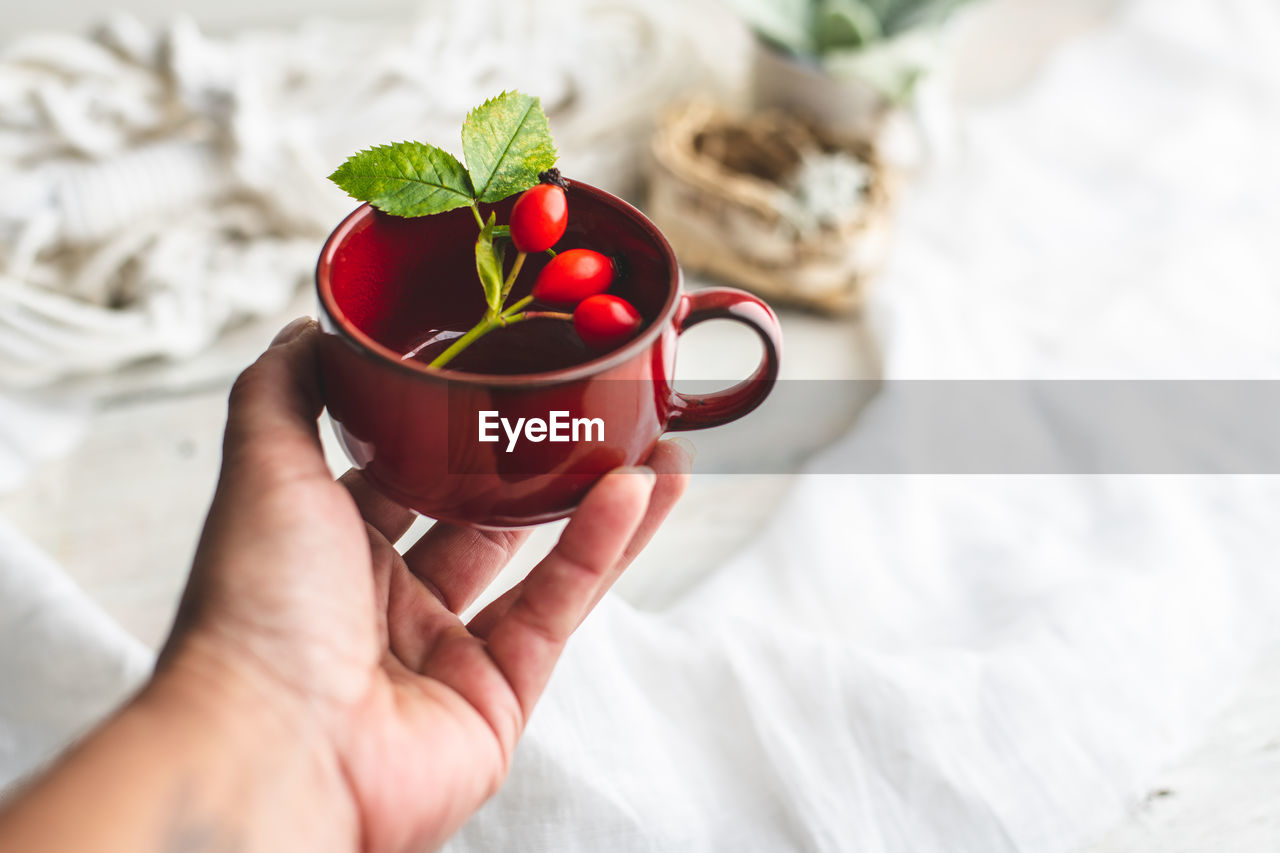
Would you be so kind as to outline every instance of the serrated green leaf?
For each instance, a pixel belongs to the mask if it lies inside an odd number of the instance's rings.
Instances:
[[[443,212],[474,203],[475,193],[469,176],[463,164],[446,151],[423,143],[401,142],[371,148],[351,156],[329,178],[354,198],[365,201],[390,214],[406,217],[424,216]]]
[[[476,197],[483,202],[495,202],[528,188],[538,183],[538,173],[553,167],[558,156],[548,126],[547,119],[537,98],[513,91],[502,93],[469,112],[462,130],[463,151]]]
[[[503,277],[503,257],[495,253],[493,240],[496,218],[495,213],[490,213],[489,219],[480,232],[475,245],[476,269],[484,290],[486,301],[492,311],[496,312],[501,308]],[[505,256],[505,245],[501,253]]]

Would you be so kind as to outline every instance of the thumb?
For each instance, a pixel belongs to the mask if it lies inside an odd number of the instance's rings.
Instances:
[[[223,448],[223,477],[233,476],[242,466],[249,465],[255,469],[255,475],[287,479],[318,474],[330,478],[320,445],[316,422],[323,405],[318,374],[317,349],[319,331],[315,321],[304,317],[293,321],[281,330],[264,353],[237,378],[229,394],[227,422]]]

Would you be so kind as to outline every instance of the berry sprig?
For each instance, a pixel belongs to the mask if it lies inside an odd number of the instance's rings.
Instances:
[[[643,321],[636,309],[620,297],[605,293],[614,281],[616,269],[612,259],[591,249],[575,248],[557,254],[553,248],[566,232],[569,212],[567,193],[570,185],[555,167],[557,153],[538,99],[515,92],[505,92],[469,112],[461,133],[466,166],[446,151],[423,143],[405,142],[375,147],[353,155],[329,177],[350,195],[393,215],[408,217],[432,215],[468,205],[480,230],[475,243],[476,270],[488,306],[481,320],[429,363],[440,369],[476,341],[493,330],[531,319],[571,320],[578,335],[589,348],[603,350],[617,346],[634,335]],[[528,255],[545,252],[552,256],[535,281],[531,295],[508,305],[508,299]],[[477,204],[498,202],[520,191],[507,225],[498,225],[494,212],[484,221]],[[574,312],[525,310],[536,300]],[[516,255],[508,271],[505,264],[508,244],[515,246]]]

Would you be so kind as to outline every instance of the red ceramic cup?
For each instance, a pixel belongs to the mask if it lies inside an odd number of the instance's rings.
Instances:
[[[636,337],[614,351],[527,373],[519,372],[518,345],[534,346],[569,327],[561,320],[534,320],[495,332],[480,343],[511,340],[515,362],[477,373],[461,369],[436,370],[402,356],[430,329],[466,329],[482,316],[485,304],[474,266],[475,220],[467,208],[429,217],[400,219],[361,205],[326,240],[316,268],[321,327],[321,377],[326,406],[347,455],[377,489],[404,505],[431,517],[480,527],[509,528],[536,524],[568,516],[593,482],[611,468],[641,463],[664,431],[699,429],[726,423],[753,411],[770,392],[778,373],[781,336],[776,316],[764,302],[745,292],[719,287],[684,294],[675,254],[658,229],[635,208],[603,191],[575,181],[569,190],[570,226],[558,249],[586,246],[616,258],[620,272],[612,291],[628,299],[643,315],[645,325]],[[749,325],[763,341],[763,358],[751,377],[725,390],[705,395],[681,394],[672,387],[678,335],[695,324],[712,319],[730,319]],[[490,414],[485,435],[499,441],[480,441],[483,412],[496,412],[510,424],[562,412],[585,425],[577,441],[540,440],[527,431],[514,447]],[[547,256],[529,256],[511,300],[528,292]],[[507,221],[514,197],[492,207],[500,224]]]

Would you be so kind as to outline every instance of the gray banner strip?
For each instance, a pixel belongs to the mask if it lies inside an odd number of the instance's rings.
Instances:
[[[784,473],[804,470],[811,473],[895,475],[943,474],[1198,475],[1280,475],[1280,381],[1262,380],[1075,381],[780,381],[765,406],[739,422],[691,436],[700,447],[699,470],[721,473]],[[722,383],[680,383],[680,390],[695,392],[723,387]]]

